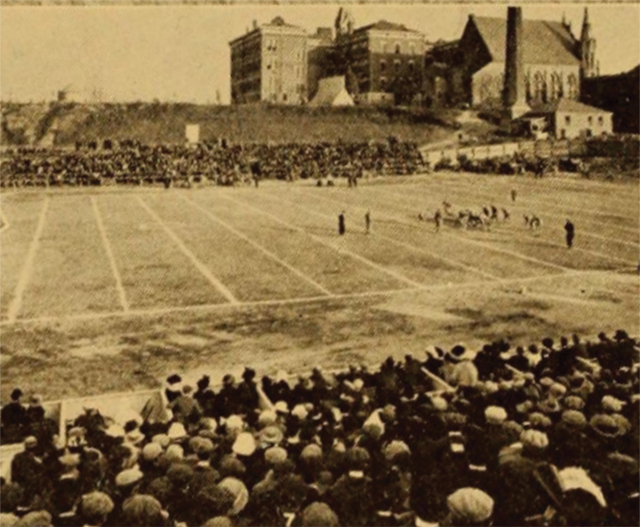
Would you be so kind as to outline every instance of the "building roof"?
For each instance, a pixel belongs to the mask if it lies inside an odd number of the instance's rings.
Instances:
[[[385,31],[395,31],[415,33],[419,33],[418,31],[410,29],[403,25],[394,23],[384,20],[379,20],[378,22],[361,27],[356,29],[356,31],[378,30]]]
[[[576,40],[568,28],[560,22],[541,20],[523,20],[523,59],[525,64],[570,65],[579,65],[579,60],[576,54]],[[474,23],[494,61],[499,62],[505,62],[506,48],[506,30],[507,24],[506,19],[499,18],[479,17],[471,15],[470,22]]]
[[[597,114],[609,114],[613,113],[602,109],[582,103],[572,99],[561,98],[553,102],[534,106],[532,104],[532,114],[546,114],[559,112],[570,113]]]
[[[309,103],[310,106],[353,106],[354,102],[346,89],[344,75],[325,78],[319,80],[318,91],[314,98]]]

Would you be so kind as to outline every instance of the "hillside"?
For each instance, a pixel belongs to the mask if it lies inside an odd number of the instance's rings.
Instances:
[[[174,103],[82,104],[76,103],[24,104],[8,103],[2,105],[2,134],[1,141],[3,145],[35,144],[50,144],[55,134],[57,146],[73,145],[76,141],[135,139],[146,143],[178,143],[184,140],[185,125],[189,123],[199,124],[203,141],[224,138],[232,142],[279,142],[357,141],[380,140],[393,135],[403,140],[417,142],[421,144],[445,140],[454,134],[455,126],[453,113],[412,112],[395,108],[327,108],[281,107],[257,105],[245,106],[214,106]]]

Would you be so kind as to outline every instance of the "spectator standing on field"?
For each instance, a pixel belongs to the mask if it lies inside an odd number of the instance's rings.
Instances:
[[[368,209],[367,212],[365,214],[365,224],[366,234],[368,234],[370,233],[371,221],[370,212]]]
[[[517,195],[517,191],[514,189],[512,189],[511,192],[511,196],[512,202],[515,202],[516,200]]]
[[[344,235],[346,231],[345,222],[345,215],[344,211],[338,215],[338,225],[339,235]]]
[[[572,222],[568,219],[567,219],[564,227],[566,234],[566,242],[568,249],[572,248],[575,235],[575,228]]]

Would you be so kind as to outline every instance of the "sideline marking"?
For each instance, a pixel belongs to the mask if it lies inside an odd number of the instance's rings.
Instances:
[[[310,233],[304,229],[293,224],[287,222],[270,213],[266,212],[259,208],[249,204],[243,201],[239,201],[227,196],[223,197],[239,205],[253,210],[272,219],[281,224],[306,235],[315,241],[336,251],[347,255],[381,272],[389,275],[396,279],[409,285],[423,290],[426,286],[390,269],[384,267],[362,256],[343,248],[337,246],[317,236]]]
[[[40,244],[40,239],[44,228],[46,215],[49,204],[49,198],[45,197],[34,236],[30,245],[25,261],[21,270],[14,294],[14,296],[9,305],[7,313],[8,322],[16,322],[18,314],[22,306],[23,296],[27,286],[33,270],[33,266],[35,257]]]
[[[239,231],[200,205],[196,203],[181,193],[180,198],[190,204],[211,220],[221,225],[238,237],[242,239],[302,279],[327,296],[334,296],[332,292],[305,274],[259,244],[251,239],[243,233]]]
[[[148,213],[163,229],[169,238],[172,239],[185,256],[189,259],[198,270],[231,304],[238,304],[239,302],[235,296],[231,292],[218,278],[214,276],[208,268],[189,250],[181,239],[166,224],[149,206],[139,195],[137,199],[140,204]]]
[[[413,245],[393,239],[393,238],[375,232],[372,234],[389,242],[406,248],[415,252],[419,252],[440,260],[454,267],[457,267],[472,273],[481,275],[492,280],[498,280],[501,278],[489,272],[481,270],[469,265],[447,258],[435,253]],[[329,198],[322,196],[314,196],[315,198],[336,203],[341,203],[347,206],[357,208],[361,210],[365,210],[365,207],[354,205],[346,201]],[[396,219],[387,215],[382,216],[397,222]],[[329,216],[323,215],[325,217]]]
[[[117,266],[106,232],[102,219],[101,214],[94,195],[90,197],[96,221],[107,257],[110,263],[116,283],[116,287],[122,307],[124,312],[128,312],[130,308],[123,285],[120,273]]]
[[[213,311],[236,308],[241,309],[254,307],[291,305],[355,299],[400,294],[408,294],[434,291],[457,290],[487,286],[493,287],[498,286],[518,285],[524,283],[531,283],[575,276],[586,276],[604,273],[600,271],[589,271],[571,270],[573,271],[531,277],[502,279],[492,282],[484,280],[471,282],[465,282],[449,285],[442,284],[429,286],[354,293],[336,294],[330,297],[324,296],[299,297],[284,299],[250,301],[246,302],[207,304],[148,309],[133,309],[126,313],[122,311],[78,314],[65,316],[58,316],[38,317],[26,319],[18,319],[12,322],[5,320],[0,322],[0,328],[16,324],[22,324],[87,320],[97,320],[109,318],[128,318],[136,316],[150,316],[184,312]],[[527,293],[523,297],[532,296],[532,293]]]

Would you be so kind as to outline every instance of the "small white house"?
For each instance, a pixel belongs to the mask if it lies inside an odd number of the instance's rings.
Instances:
[[[543,106],[527,115],[530,118],[536,116],[545,116],[548,124],[548,130],[558,139],[569,139],[581,137],[592,137],[612,134],[613,128],[612,119],[613,113],[569,99],[561,98],[554,102]]]

